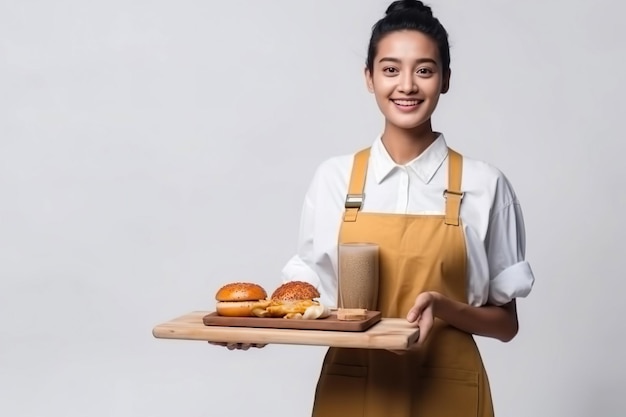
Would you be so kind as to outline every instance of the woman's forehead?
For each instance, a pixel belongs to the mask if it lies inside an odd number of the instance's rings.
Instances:
[[[378,44],[376,61],[386,57],[402,59],[414,59],[429,58],[437,60],[439,59],[438,47],[435,41],[427,35],[415,30],[403,30],[389,33],[382,38]]]

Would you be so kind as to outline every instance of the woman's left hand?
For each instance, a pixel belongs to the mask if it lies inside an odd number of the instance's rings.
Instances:
[[[413,307],[409,310],[406,319],[416,327],[419,327],[420,334],[417,344],[419,346],[423,344],[427,338],[432,328],[434,322],[437,298],[438,294],[434,292],[424,292],[417,296]]]
[[[405,350],[391,350],[394,354],[402,355],[407,353],[412,350],[419,348],[427,338],[434,323],[436,298],[439,294],[432,292],[424,292],[417,296],[413,307],[409,311],[406,317],[407,321],[415,327],[419,327],[419,338],[417,342]]]

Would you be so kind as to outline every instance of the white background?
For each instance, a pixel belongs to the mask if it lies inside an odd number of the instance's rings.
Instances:
[[[307,416],[324,348],[273,345],[257,351],[233,352],[201,342],[158,340],[151,335],[152,326],[193,310],[213,309],[216,288],[232,280],[253,280],[271,289],[279,283],[280,268],[295,251],[300,206],[315,167],[326,158],[370,145],[383,123],[361,77],[370,29],[389,3],[381,0],[255,1],[3,1],[0,7],[0,415],[10,417]],[[499,416],[623,416],[626,412],[624,272],[625,196],[624,131],[624,7],[617,1],[434,1],[430,3],[450,33],[453,72],[451,92],[443,97],[433,123],[457,150],[500,167],[514,183],[527,219],[528,257],[538,280],[530,297],[519,301],[521,332],[510,344],[480,339]]]

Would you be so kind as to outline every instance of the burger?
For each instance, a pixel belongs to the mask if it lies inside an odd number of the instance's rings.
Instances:
[[[258,304],[253,307],[253,314],[257,316],[264,317],[303,318],[304,313],[311,307],[316,306],[320,306],[320,302],[316,300],[320,295],[319,291],[309,283],[301,281],[292,281],[284,283],[273,292],[267,305]],[[320,317],[321,312],[316,316]]]
[[[253,316],[252,311],[253,306],[259,307],[264,305],[268,305],[267,294],[264,288],[254,283],[242,282],[236,282],[227,284],[220,288],[216,294],[216,311],[219,316],[242,317],[246,317]]]

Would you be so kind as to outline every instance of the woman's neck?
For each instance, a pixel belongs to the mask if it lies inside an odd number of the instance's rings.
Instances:
[[[398,165],[403,165],[418,157],[423,152],[435,141],[437,136],[432,130],[430,121],[412,130],[407,130],[386,124],[382,137],[382,141],[384,146],[391,157]]]

